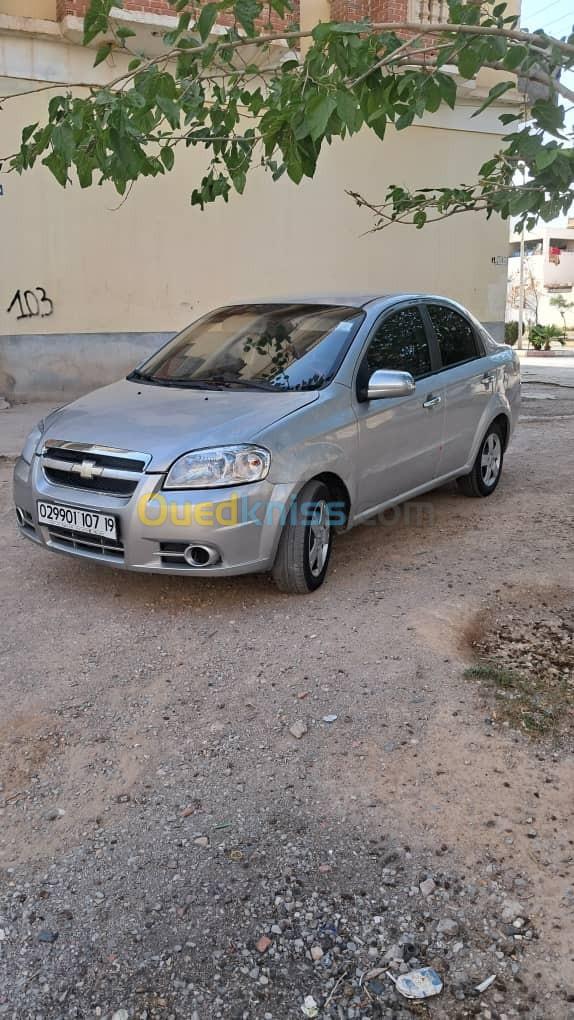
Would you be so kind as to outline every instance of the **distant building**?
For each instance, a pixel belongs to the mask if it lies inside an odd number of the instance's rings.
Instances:
[[[530,325],[535,323],[563,325],[559,310],[551,304],[551,298],[562,294],[567,301],[574,301],[574,217],[564,227],[541,224],[534,230],[525,234],[524,315],[525,322]],[[511,236],[508,267],[507,321],[518,320],[520,265],[520,235],[515,233]],[[574,325],[574,308],[565,317]]]

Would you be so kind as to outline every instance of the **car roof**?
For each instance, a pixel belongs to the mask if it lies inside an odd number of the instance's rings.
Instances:
[[[362,308],[375,303],[383,306],[406,300],[434,300],[448,303],[457,307],[457,302],[444,296],[427,293],[405,292],[394,292],[390,293],[319,293],[302,295],[298,294],[288,294],[256,301],[244,302],[263,305],[286,304],[303,304],[330,305]],[[232,307],[240,302],[234,302],[228,307]]]

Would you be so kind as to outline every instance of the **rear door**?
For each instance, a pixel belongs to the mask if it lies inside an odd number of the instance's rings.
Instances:
[[[435,375],[437,357],[428,336],[423,317],[416,302],[386,311],[376,324],[359,361],[355,407],[359,429],[359,448],[357,513],[361,513],[412,491],[435,477],[440,457],[444,413],[443,384],[440,376]],[[379,369],[410,371],[416,381],[416,391],[408,396],[361,402],[357,395],[372,373]]]
[[[427,323],[433,331],[441,362],[440,378],[445,397],[445,416],[442,454],[438,468],[439,475],[446,475],[464,466],[468,461],[482,416],[487,406],[495,385],[494,373],[472,322],[458,310],[448,305],[429,301],[424,304],[423,312],[428,316]]]

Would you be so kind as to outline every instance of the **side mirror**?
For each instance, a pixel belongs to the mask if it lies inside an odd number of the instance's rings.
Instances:
[[[409,372],[389,370],[376,370],[370,377],[367,390],[367,399],[372,400],[385,398],[406,396],[412,394],[415,390],[415,382],[413,377]]]

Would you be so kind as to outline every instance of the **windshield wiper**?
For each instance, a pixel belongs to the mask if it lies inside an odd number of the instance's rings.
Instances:
[[[135,370],[127,376],[128,380],[148,382],[154,385],[167,387],[206,390],[222,389],[224,384],[214,383],[198,380],[174,379],[165,379],[160,377],[147,375]]]
[[[236,386],[249,389],[269,391],[281,391],[282,388],[276,386],[269,382],[245,379],[238,377],[224,375],[212,376],[213,382],[227,387]]]
[[[128,381],[139,381],[152,382],[156,381],[152,377],[141,372],[137,369],[133,369],[126,377]]]

